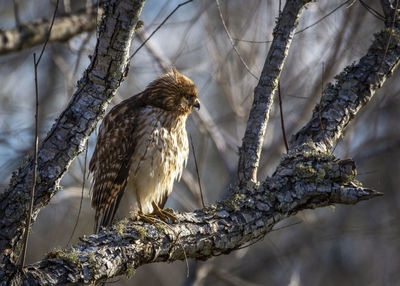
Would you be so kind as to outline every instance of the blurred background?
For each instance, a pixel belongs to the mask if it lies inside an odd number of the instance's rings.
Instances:
[[[189,260],[189,278],[185,262],[147,265],[139,268],[131,281],[123,277],[110,280],[115,285],[381,285],[400,285],[400,163],[400,130],[399,126],[400,98],[400,74],[397,70],[347,128],[345,135],[335,148],[337,158],[353,157],[358,167],[358,179],[366,186],[384,193],[384,197],[351,206],[338,206],[306,211],[282,222],[260,242],[232,253],[202,262]],[[195,0],[179,9],[134,57],[129,73],[109,107],[143,90],[149,82],[173,65],[197,84],[202,108],[189,117],[187,128],[193,139],[206,205],[223,199],[229,182],[235,175],[238,153],[252,101],[253,90],[257,84],[272,38],[273,27],[279,12],[280,1],[241,0],[220,0],[220,12],[214,0]],[[378,1],[371,0],[357,1],[322,0],[311,4],[304,10],[281,77],[281,91],[284,121],[288,140],[308,120],[325,84],[333,81],[336,74],[365,54],[375,32],[385,27],[377,12],[382,14]],[[41,46],[0,55],[0,191],[6,190],[11,173],[33,149],[34,119],[34,79],[32,54],[40,52]],[[29,241],[27,262],[32,263],[40,259],[54,247],[64,247],[77,242],[80,235],[92,233],[94,212],[90,208],[88,179],[83,192],[83,204],[76,231],[69,242],[77,218],[85,167],[85,151],[75,160],[62,180],[62,189],[40,213]],[[96,41],[96,31],[80,34],[66,42],[50,42],[39,66],[40,118],[39,123],[40,138],[44,137],[58,115],[65,107],[75,89],[76,83],[89,63]],[[56,1],[42,0],[1,0],[0,5],[0,28],[5,31],[16,27],[14,4],[18,4],[20,22],[26,24],[40,18],[51,19]],[[276,98],[265,138],[259,175],[260,180],[271,175],[285,150],[282,134],[278,102]],[[182,211],[189,211],[202,207],[192,152],[187,167],[166,206]],[[132,54],[181,1],[147,0],[140,18],[145,24],[132,42]],[[74,12],[96,4],[91,1],[60,0],[59,13]],[[94,148],[96,136],[94,131],[88,142],[88,163]],[[222,23],[221,15],[240,56],[235,52]]]

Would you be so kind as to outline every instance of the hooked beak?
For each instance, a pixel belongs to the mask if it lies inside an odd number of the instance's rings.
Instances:
[[[198,108],[196,109],[200,110],[200,103],[198,99],[196,99],[193,105],[193,107]]]

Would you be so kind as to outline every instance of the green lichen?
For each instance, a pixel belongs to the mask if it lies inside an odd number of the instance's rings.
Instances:
[[[65,261],[75,265],[79,265],[80,263],[77,251],[73,248],[69,249],[70,250],[65,250],[57,247],[48,253],[47,253],[45,257],[48,259],[61,259]]]
[[[243,203],[246,196],[245,194],[234,194],[233,196],[226,200],[221,202],[222,206],[228,211],[239,211]]]
[[[349,184],[351,182],[355,181],[355,174],[348,174],[342,173],[340,179],[341,179],[341,183],[345,185]]]
[[[147,235],[147,229],[145,227],[138,225],[134,227],[136,228],[135,229],[140,238],[141,239],[143,240]]]
[[[376,35],[374,35],[384,43],[386,44],[388,39],[389,38],[399,40],[400,38],[399,32],[398,34],[394,28],[393,30],[388,28],[387,29],[383,29],[381,32]],[[393,44],[389,47],[394,48],[392,47],[396,45],[396,42],[394,41],[390,44]],[[383,46],[386,47],[386,46],[387,45]]]
[[[113,229],[116,234],[120,236],[123,236],[124,232],[125,226],[128,222],[128,219],[126,218],[121,220],[120,221],[113,225]]]
[[[95,277],[95,276],[98,271],[98,265],[96,259],[95,261],[95,256],[94,252],[91,252],[88,257],[88,261],[87,265],[89,269],[90,274],[94,281]]]
[[[128,279],[132,278],[135,274],[136,273],[136,269],[134,268],[133,264],[128,264],[127,267],[126,278]]]
[[[300,177],[307,178],[314,177],[316,176],[317,172],[311,165],[305,165],[302,163],[295,165],[295,170],[296,174],[300,176]]]
[[[162,223],[154,223],[156,224],[152,224],[155,226],[159,233],[164,234],[166,233],[166,225],[165,225]]]
[[[84,235],[78,239],[81,240],[83,242],[89,242],[89,240],[86,235]]]
[[[326,173],[325,169],[323,168],[319,168],[317,174],[317,179],[316,177],[317,182],[322,182],[324,180]]]
[[[203,209],[203,212],[206,214],[210,214],[214,213],[217,208],[217,206],[213,204],[211,204],[211,205]]]

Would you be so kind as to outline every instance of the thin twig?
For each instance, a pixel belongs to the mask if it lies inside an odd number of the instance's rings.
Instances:
[[[336,12],[338,10],[343,6],[350,2],[355,2],[355,0],[347,0],[341,4],[313,23],[308,26],[307,26],[301,30],[298,31],[293,34],[295,35],[299,34],[312,27],[316,25],[321,22],[332,14]],[[270,43],[273,41],[269,40],[265,41],[251,40],[247,40],[235,38],[232,38],[233,40],[238,41],[250,43],[255,43],[259,44],[264,43]]]
[[[185,5],[193,1],[194,0],[190,0],[186,1],[177,5],[175,9],[164,19],[150,35],[145,41],[143,41],[141,45],[135,50],[133,54],[129,57],[128,61],[129,63],[132,59],[137,53],[150,39],[165,23],[180,7]]]
[[[295,35],[299,34],[312,27],[316,25],[335,12],[343,6],[350,2],[355,2],[355,0],[346,0],[341,4],[328,13],[312,24],[304,28],[303,29],[296,32],[295,31]],[[352,5],[353,3],[349,4]]]
[[[282,104],[281,91],[280,80],[278,83],[278,96],[279,100],[280,116],[281,125],[282,133],[283,138],[286,150],[287,153],[289,150],[288,144],[286,136],[285,126],[284,122],[283,111]]]
[[[219,13],[219,15],[225,31],[231,43],[232,47],[239,58],[243,65],[250,74],[257,80],[258,80],[258,78],[250,69],[246,63],[235,45],[234,41],[230,34],[228,30],[224,19],[222,13],[221,8],[219,2],[219,0],[215,0]]]
[[[321,94],[323,94],[324,88],[324,83],[325,67],[325,63],[323,60],[322,64],[322,68],[321,83]]]
[[[384,21],[385,19],[385,17],[372,7],[366,4],[363,0],[359,0],[359,1],[364,8],[374,16],[378,19]]]
[[[259,236],[259,237],[252,241],[251,241],[248,243],[237,248],[237,250],[238,250],[242,249],[247,248],[255,244],[264,238],[264,236]]]
[[[88,151],[88,141],[87,139],[85,149],[86,147],[85,153],[83,171],[83,175],[81,192],[80,203],[78,213],[73,230],[71,234],[67,243],[67,248],[70,243],[76,230],[79,220],[81,212],[83,200],[85,186],[86,180],[87,159]]]
[[[318,114],[320,126],[323,138],[323,141],[326,147],[328,148],[328,143],[326,139],[325,128],[325,127],[323,124],[322,119],[321,108],[321,104],[319,104],[317,108],[318,108]],[[322,66],[321,84],[321,95],[323,95],[324,87],[324,76],[325,66],[323,61]],[[321,101],[322,103],[322,99],[321,97]],[[333,150],[335,149],[334,147]],[[333,154],[333,151],[332,152]]]
[[[38,123],[39,101],[38,85],[37,74],[37,69],[50,37],[51,29],[52,29],[59,2],[59,0],[57,0],[52,20],[47,37],[40,54],[39,58],[36,61],[36,53],[33,54],[34,68],[35,95],[35,127],[34,150],[33,172],[32,177],[32,185],[30,193],[30,199],[28,211],[26,215],[26,222],[24,235],[23,240],[23,247],[20,260],[20,267],[23,268],[25,264],[26,253],[29,236],[29,232],[31,223],[31,218],[33,209],[35,192],[36,182],[37,167],[38,163],[37,161],[38,149]]]
[[[272,232],[280,230],[291,227],[295,225],[301,224],[304,221],[300,220],[299,221],[292,223],[290,223],[290,224],[275,228],[270,231]]]
[[[41,59],[46,47],[49,40],[52,29],[54,22],[58,7],[59,3],[59,0],[57,0],[55,8],[52,19],[47,36],[46,41],[45,41],[40,54],[38,59],[35,65],[38,65],[40,63]]]
[[[250,40],[235,38],[231,38],[235,41],[238,41],[248,43],[254,43],[258,44],[265,43],[272,43],[272,40],[261,41],[259,40]]]
[[[31,222],[31,219],[34,202],[34,198],[36,182],[37,166],[38,141],[38,108],[39,104],[38,93],[37,67],[36,60],[36,53],[33,54],[34,67],[34,71],[35,93],[35,125],[34,148],[34,157],[33,168],[32,181],[32,185],[30,193],[30,198],[28,211],[26,217],[26,222],[23,242],[23,247],[20,266],[23,268],[25,264],[26,253],[29,235],[29,231]]]
[[[193,153],[194,160],[195,164],[196,171],[199,187],[201,199],[203,209],[204,207],[205,209],[205,205],[203,195],[201,184],[199,172],[198,167],[195,151],[191,134],[189,134],[191,145]]]

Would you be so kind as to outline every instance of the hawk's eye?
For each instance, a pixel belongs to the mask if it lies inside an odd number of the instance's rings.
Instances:
[[[184,94],[185,99],[189,100],[191,96],[188,94]]]

